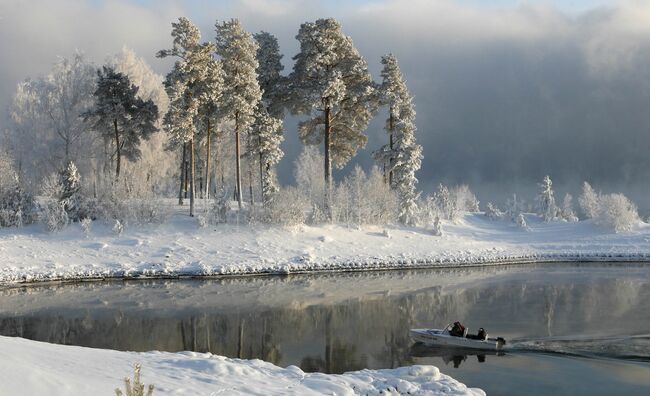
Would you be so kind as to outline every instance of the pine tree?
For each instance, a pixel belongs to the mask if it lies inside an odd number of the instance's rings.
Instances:
[[[257,148],[259,159],[260,182],[265,206],[269,204],[271,196],[277,191],[277,186],[274,184],[266,186],[266,182],[274,183],[274,178],[270,171],[270,167],[274,166],[282,158],[283,154],[278,148],[282,140],[283,128],[282,122],[285,96],[286,79],[280,74],[284,67],[281,62],[283,56],[280,52],[277,38],[268,32],[261,32],[253,35],[258,45],[256,56],[258,63],[258,82],[262,91],[261,106],[257,108],[255,126],[251,131],[256,135],[253,141]],[[278,124],[277,129],[271,133],[268,129],[266,135],[260,134],[258,127],[270,122]],[[264,159],[265,154],[260,150],[264,146],[267,151],[272,151],[279,156],[272,165]],[[273,139],[273,141],[267,142],[261,141],[266,137]]]
[[[416,190],[417,179],[414,174],[421,168],[422,154],[422,147],[415,142],[415,113],[413,101],[400,70],[397,60],[394,55],[390,54],[382,57],[382,63],[384,67],[381,73],[383,79],[380,89],[380,103],[388,107],[389,114],[385,128],[389,135],[389,143],[375,153],[375,158],[379,160],[386,170],[389,185],[397,190],[399,202],[398,217],[403,224],[415,224],[419,194]]]
[[[256,72],[258,65],[256,54],[258,46],[250,34],[244,30],[238,19],[231,19],[220,24],[216,22],[216,53],[220,56],[224,73],[224,85],[222,105],[222,114],[231,119],[234,123],[236,171],[236,190],[238,203],[240,210],[242,206],[241,169],[240,160],[241,155],[240,142],[240,134],[247,129],[254,120],[255,109],[261,98],[261,93]]]
[[[200,43],[200,31],[187,18],[181,17],[177,23],[172,23],[172,28],[173,45],[172,49],[159,51],[157,56],[162,58],[172,56],[177,58],[173,69],[166,77],[165,84],[170,103],[168,111],[164,118],[164,127],[170,135],[171,145],[183,146],[183,156],[189,152],[190,172],[190,216],[194,216],[194,209],[196,193],[195,182],[195,146],[198,122],[201,114],[212,113],[207,111],[220,92],[217,88],[212,91],[212,86],[217,87],[220,81],[220,73],[212,57],[215,47],[212,43]]]
[[[266,208],[271,203],[273,196],[278,190],[275,178],[274,168],[280,161],[284,154],[280,147],[283,140],[282,120],[274,117],[269,114],[263,104],[259,102],[255,115],[255,119],[250,129],[252,147],[251,148],[252,153],[259,153],[259,157],[261,172],[263,202]]]
[[[339,168],[346,164],[367,141],[367,137],[363,134],[377,106],[374,86],[366,63],[354,46],[352,40],[343,34],[341,26],[335,19],[328,18],[302,24],[296,37],[300,43],[300,51],[294,58],[295,62],[292,74],[290,91],[292,99],[291,108],[295,114],[308,114],[311,118],[299,124],[299,135],[304,144],[324,144],[325,213],[331,220],[332,164]]]
[[[540,191],[537,199],[539,207],[539,214],[543,217],[544,221],[552,221],[557,217],[557,213],[558,209],[556,205],[554,197],[554,193],[552,189],[552,182],[548,174],[539,185]]]
[[[78,194],[81,188],[81,178],[75,165],[72,161],[69,161],[67,165],[59,174],[59,182],[61,186],[61,193],[59,197],[59,201],[68,215],[73,220],[78,220],[77,215],[79,204],[79,198]]]
[[[116,162],[115,179],[119,180],[122,155],[132,161],[138,160],[141,154],[139,146],[142,139],[147,140],[156,130],[155,124],[158,117],[158,109],[152,100],[145,101],[137,97],[138,88],[132,84],[126,75],[116,72],[112,67],[104,66],[98,73],[97,89],[94,94],[95,100],[94,107],[85,113],[85,118],[92,121],[93,127],[103,136],[111,140],[115,151]]]
[[[262,94],[261,100],[269,114],[276,118],[281,118],[283,114],[283,104],[285,96],[286,80],[281,74],[284,67],[281,62],[283,56],[280,52],[277,38],[271,34],[266,32],[261,32],[253,35],[258,45],[256,56],[258,63],[258,81]]]

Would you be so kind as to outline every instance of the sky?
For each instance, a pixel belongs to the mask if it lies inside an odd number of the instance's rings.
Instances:
[[[29,76],[45,75],[58,56],[68,56],[78,48],[98,65],[126,44],[147,60],[154,70],[164,75],[170,69],[169,61],[154,58],[157,50],[170,47],[171,22],[185,15],[200,27],[205,40],[213,40],[215,21],[238,17],[250,32],[265,30],[278,36],[287,74],[298,47],[295,36],[301,23],[323,17],[336,17],[366,60],[375,78],[379,78],[381,55],[390,52],[396,54],[416,102],[418,138],[424,148],[424,167],[418,174],[422,189],[429,192],[439,183],[467,183],[477,191],[481,201],[503,199],[508,194],[532,195],[538,181],[549,173],[560,191],[576,192],[583,179],[605,191],[621,190],[635,199],[641,208],[650,207],[650,0],[553,0],[529,1],[507,0],[336,0],[332,1],[278,0],[186,1],[156,0],[0,0],[0,123],[7,123],[1,115],[9,104],[17,82]],[[386,141],[381,111],[368,129],[369,143],[353,161],[367,168],[372,165],[371,152]],[[286,156],[280,166],[280,173],[290,176],[291,162],[300,149],[293,119],[287,119]],[[337,174],[339,178],[351,169],[350,165]]]

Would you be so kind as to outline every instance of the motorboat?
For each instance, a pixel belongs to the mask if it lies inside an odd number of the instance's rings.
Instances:
[[[447,325],[444,329],[410,329],[410,336],[415,342],[424,344],[428,346],[447,347],[474,349],[497,351],[503,350],[506,344],[506,340],[501,337],[493,338],[489,338],[486,332],[479,331],[479,335],[468,335],[466,328],[461,335],[454,332],[455,323]]]

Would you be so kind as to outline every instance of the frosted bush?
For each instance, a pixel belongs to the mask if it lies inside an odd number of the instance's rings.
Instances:
[[[441,221],[439,216],[436,216],[433,223],[432,230],[432,234],[435,236],[442,236],[443,234]]]
[[[568,192],[564,197],[562,207],[560,211],[560,216],[565,220],[569,222],[576,222],[579,220],[575,213],[573,209],[573,197]]]
[[[32,223],[36,216],[37,205],[32,195],[23,189],[17,176],[13,168],[13,164],[8,156],[0,153],[0,227],[21,227],[22,225]]]
[[[212,206],[209,211],[209,222],[215,224],[226,223],[228,219],[228,216],[231,210],[230,207],[230,202],[229,198],[230,194],[227,190],[222,189],[216,193]]]
[[[586,218],[591,219],[595,218],[598,214],[599,210],[599,206],[600,194],[594,191],[592,187],[586,180],[583,184],[582,192],[578,199],[579,207],[580,205],[581,210]]]
[[[451,188],[450,193],[452,198],[455,202],[456,209],[460,212],[479,212],[479,202],[474,194],[467,185],[461,185]]]
[[[440,183],[437,190],[433,196],[434,202],[438,209],[438,214],[444,219],[452,221],[456,221],[459,217],[461,213],[457,205],[456,200],[452,196],[448,188]]]
[[[598,203],[598,211],[594,221],[600,225],[616,232],[629,231],[633,229],[639,222],[639,217],[636,206],[626,197],[622,194],[617,193],[613,194],[608,194],[600,196]]]
[[[92,224],[92,219],[85,217],[80,221],[80,225],[85,237],[88,238],[90,235]]]
[[[208,224],[208,217],[205,215],[204,215],[201,214],[196,216],[197,223],[200,229],[201,228],[206,228]]]
[[[504,213],[500,211],[499,208],[490,202],[488,202],[486,206],[485,215],[487,217],[491,220],[498,220],[502,219]]]
[[[61,202],[54,200],[50,200],[45,203],[42,213],[43,218],[42,221],[45,225],[48,231],[52,232],[56,232],[61,230],[69,223],[69,219],[64,207],[64,206]]]
[[[434,222],[435,218],[440,216],[438,208],[433,197],[428,195],[424,200],[424,201],[420,203],[419,208],[419,217],[418,215],[420,221],[419,225],[425,227],[430,227]]]
[[[523,211],[523,204],[516,194],[513,194],[511,198],[509,198],[506,202],[505,216],[506,216],[512,221],[516,223],[519,216]]]
[[[119,236],[123,233],[124,229],[124,227],[123,223],[116,219],[114,224],[112,228],[113,233],[118,236]]]
[[[279,224],[287,226],[294,226],[304,224],[307,217],[305,209],[308,207],[308,199],[296,187],[287,187],[279,190],[276,197],[267,209],[267,218],[270,223]]]
[[[351,174],[346,177],[337,187],[334,194],[333,216],[336,221],[350,225],[360,226],[369,224],[378,225],[384,225],[393,221],[397,212],[397,200],[394,193],[384,181],[383,176],[377,167],[373,167],[368,177],[360,167],[356,166]]]
[[[327,222],[327,217],[321,206],[313,202],[311,210],[306,220],[308,224],[313,225],[319,225]]]
[[[515,224],[520,228],[527,231],[529,230],[529,228],[525,219],[525,215],[524,217],[523,213],[520,213],[516,216],[515,220]]]

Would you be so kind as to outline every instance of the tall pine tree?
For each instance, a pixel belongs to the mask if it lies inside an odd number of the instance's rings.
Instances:
[[[283,140],[283,122],[286,80],[280,73],[284,68],[281,62],[283,56],[280,52],[277,38],[268,32],[261,32],[253,35],[259,46],[256,55],[259,64],[258,69],[258,82],[262,91],[262,98],[260,104],[256,110],[255,119],[251,129],[254,147],[259,157],[260,184],[265,206],[269,205],[273,195],[278,189],[275,179],[273,168],[284,155],[279,146]]]
[[[216,53],[220,56],[224,73],[224,85],[222,105],[222,113],[234,122],[236,173],[236,191],[239,208],[242,207],[241,159],[240,134],[247,129],[253,121],[256,107],[261,98],[261,93],[257,78],[258,63],[256,58],[257,44],[249,33],[245,31],[237,18],[221,23],[215,23],[216,35]]]
[[[390,186],[397,191],[399,203],[398,210],[398,216],[400,223],[412,225],[416,220],[417,202],[419,194],[416,190],[417,179],[414,174],[420,169],[422,157],[422,147],[415,142],[415,113],[413,99],[407,87],[397,61],[394,55],[390,54],[382,57],[383,68],[381,75],[383,80],[380,89],[380,100],[381,104],[388,107],[389,114],[385,128],[389,135],[389,142],[376,152],[375,156],[385,168]]]
[[[302,24],[296,37],[300,44],[300,52],[294,57],[295,63],[291,78],[292,111],[297,114],[308,114],[311,118],[299,124],[299,136],[305,144],[324,144],[325,213],[331,220],[332,166],[343,167],[367,141],[367,137],[363,134],[376,108],[376,103],[372,79],[365,61],[354,46],[352,40],[343,34],[340,24],[334,19],[330,18]]]
[[[112,67],[104,66],[98,73],[97,89],[94,94],[95,100],[94,107],[85,113],[85,118],[92,121],[93,128],[112,141],[116,160],[115,179],[119,180],[122,156],[132,161],[138,160],[141,154],[139,146],[142,139],[148,139],[156,130],[155,124],[158,118],[158,109],[152,100],[145,101],[137,96],[138,88],[130,82],[129,78],[124,74],[116,72]]]
[[[215,46],[210,43],[200,43],[200,31],[187,18],[181,17],[177,23],[172,23],[172,28],[173,45],[172,49],[159,51],[157,56],[162,58],[172,56],[177,58],[172,71],[167,75],[165,84],[170,103],[168,111],[164,119],[164,127],[170,135],[171,142],[183,146],[184,157],[187,149],[190,159],[190,216],[194,216],[194,210],[196,193],[195,180],[195,146],[199,116],[206,112],[206,106],[218,99],[214,97],[220,93],[217,88],[213,91],[211,87],[218,87],[220,80],[220,74],[212,56]]]

